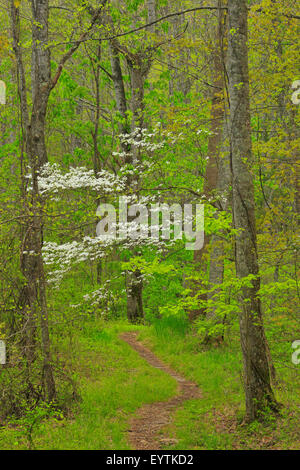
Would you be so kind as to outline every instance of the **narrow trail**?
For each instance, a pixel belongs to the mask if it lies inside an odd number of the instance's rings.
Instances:
[[[163,435],[159,435],[159,431],[171,422],[173,414],[182,403],[187,400],[201,398],[201,392],[197,385],[185,379],[157,358],[158,357],[137,340],[138,333],[134,332],[127,332],[120,335],[120,338],[129,344],[143,358],[152,366],[165,372],[174,378],[178,384],[178,394],[167,401],[143,405],[137,412],[136,416],[130,420],[128,432],[128,437],[130,444],[134,450],[160,450],[163,445],[175,444],[175,441]]]

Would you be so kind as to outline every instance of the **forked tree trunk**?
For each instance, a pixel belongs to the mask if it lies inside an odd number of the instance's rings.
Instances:
[[[43,231],[43,201],[39,193],[37,178],[41,168],[48,160],[45,139],[45,130],[47,107],[51,90],[56,86],[65,64],[86,38],[89,32],[97,21],[107,0],[102,0],[98,9],[94,12],[91,24],[87,32],[82,33],[79,41],[75,42],[62,58],[53,78],[51,76],[50,50],[48,46],[48,30],[49,0],[31,0],[32,20],[32,85],[32,105],[31,114],[29,118],[26,83],[20,39],[20,3],[11,0],[10,7],[13,43],[13,48],[16,59],[18,82],[18,87],[21,109],[22,135],[29,165],[31,166],[32,185],[31,190],[23,193],[23,200],[25,225],[21,249],[21,269],[26,281],[23,290],[22,301],[23,312],[29,319],[26,329],[30,328],[29,334],[26,335],[30,342],[29,347],[29,354],[32,355],[35,347],[34,340],[34,334],[38,319],[40,324],[41,334],[41,346],[43,357],[43,374],[46,398],[50,401],[55,398],[55,385],[51,362],[46,291],[42,253]]]
[[[19,8],[13,0],[11,0],[11,11],[13,46],[17,61],[19,93],[21,104],[23,135],[28,162],[31,168],[32,184],[31,193],[24,194],[24,206],[25,226],[23,233],[21,260],[21,269],[26,281],[23,291],[22,304],[23,314],[28,322],[26,330],[26,355],[29,366],[34,359],[35,349],[35,332],[39,321],[41,332],[41,345],[43,360],[43,375],[45,395],[49,402],[55,398],[55,384],[52,370],[45,281],[42,254],[43,222],[43,202],[39,195],[37,180],[38,171],[48,161],[45,140],[45,126],[47,106],[50,90],[49,86],[51,77],[50,56],[49,50],[46,46],[48,42],[48,12],[49,6],[47,0],[31,1],[33,18],[32,29],[32,110],[30,119],[28,112],[25,76],[23,67],[22,54],[19,42],[20,38],[19,31],[20,24],[19,15]]]
[[[115,93],[117,109],[120,115],[122,120],[119,127],[121,132],[125,134],[130,132],[128,121],[127,110],[127,102],[125,93],[125,89],[123,77],[118,49],[112,41],[109,44],[110,61],[111,63],[112,77]],[[124,149],[125,152],[128,151],[127,145]]]
[[[228,48],[228,64],[230,107],[231,166],[233,189],[233,216],[234,226],[238,233],[235,240],[236,262],[236,271],[239,279],[244,279],[252,275],[251,286],[242,287],[240,293],[241,310],[239,318],[240,326],[240,334],[244,368],[244,383],[246,402],[246,421],[252,421],[263,417],[263,413],[269,409],[277,410],[278,406],[271,387],[266,345],[259,294],[260,282],[258,264],[255,217],[253,178],[251,172],[251,161],[252,157],[250,115],[249,83],[247,39],[247,23],[248,13],[246,0],[228,0],[228,35],[229,39]]]

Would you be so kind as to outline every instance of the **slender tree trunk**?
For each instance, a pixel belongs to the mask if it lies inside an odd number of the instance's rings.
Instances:
[[[113,40],[110,44],[110,54],[112,73],[112,77],[114,85],[117,105],[118,110],[122,118],[122,129],[124,133],[134,132],[138,129],[142,129],[144,117],[144,89],[145,81],[150,69],[151,61],[143,52],[131,53],[125,46],[121,46],[118,42]],[[133,323],[139,323],[144,317],[142,296],[143,288],[143,282],[141,272],[137,269],[134,271],[126,271],[126,278],[127,308],[127,316],[129,321]],[[127,110],[128,108],[119,56],[119,50],[124,55],[130,75],[130,83],[131,93],[130,108],[132,116],[131,123],[128,122]],[[123,144],[123,150],[126,156],[124,163],[135,165],[139,164],[139,150],[134,146],[130,148],[125,144]],[[137,195],[139,182],[137,177],[129,177],[127,181],[127,185],[133,193]],[[151,0],[147,3],[148,11],[148,18],[149,22],[155,20],[155,1]]]
[[[188,63],[191,58],[190,54],[191,54],[189,47],[181,47],[177,52],[177,59],[173,60],[171,55],[168,55],[168,66],[170,74],[169,89],[169,93],[171,97],[175,92],[183,93],[182,94],[186,102],[187,100],[187,94],[191,91],[192,81],[190,74],[189,65]],[[173,32],[174,37],[178,36],[184,29],[186,21],[184,15],[179,15],[178,17],[174,17],[171,21]],[[166,9],[165,14],[170,13],[174,8],[170,1]],[[179,11],[185,9],[181,1],[177,3],[176,7]]]
[[[244,384],[246,400],[246,420],[251,421],[263,417],[262,413],[268,409],[277,410],[277,406],[271,386],[266,344],[259,295],[260,282],[258,266],[254,198],[253,179],[251,172],[251,160],[252,156],[251,143],[249,84],[247,39],[247,0],[228,0],[229,39],[228,48],[228,64],[230,107],[231,168],[233,187],[233,216],[234,226],[238,233],[235,240],[236,262],[236,270],[238,278],[242,280],[251,276],[251,286],[243,286],[240,293],[241,309],[239,318],[240,324],[240,333],[244,367]]]
[[[95,96],[96,106],[94,114],[94,123],[93,121],[94,129],[92,130],[93,146],[93,166],[96,179],[101,168],[100,155],[98,144],[99,127],[100,109],[100,71],[101,49],[101,42],[99,42],[97,49],[97,62],[96,66],[91,59],[91,65],[93,72],[95,83]],[[96,276],[97,284],[101,285],[102,281],[103,265],[103,260],[99,259],[96,263]],[[98,197],[96,200],[96,206],[98,207],[100,200]]]
[[[219,149],[217,163],[218,171],[216,189],[217,195],[221,197],[218,202],[220,209],[227,210],[230,206],[231,193],[229,189],[231,185],[230,164],[230,158],[229,160],[230,151],[228,143],[228,138],[229,134],[228,129],[229,122],[228,121],[229,113],[227,101],[228,98],[225,90],[227,81],[226,72],[227,49],[224,40],[226,35],[227,25],[227,15],[221,10],[219,14],[218,34],[219,40],[219,58],[216,64],[216,72],[222,76],[223,109],[223,118],[222,143]],[[209,287],[214,289],[213,292],[208,292],[207,298],[210,303],[207,313],[207,319],[219,325],[224,324],[225,318],[220,318],[216,313],[216,302],[220,292],[219,286],[223,283],[224,271],[225,243],[224,239],[225,235],[224,231],[211,235],[211,244],[209,274]],[[222,328],[213,339],[219,344],[224,340]],[[227,6],[227,0],[218,0],[218,6],[221,7]],[[216,218],[219,216],[217,212]]]
[[[150,68],[150,63],[147,63],[146,59],[137,57],[135,61],[127,57],[127,62],[130,73],[131,93],[131,103],[130,103],[132,115],[131,132],[143,128],[144,112],[144,83]],[[132,323],[138,323],[142,321],[144,317],[143,304],[143,300],[142,296],[143,292],[143,281],[141,273],[138,269],[126,273],[127,308],[127,315]],[[131,151],[132,155],[132,164],[136,166],[139,162],[139,148],[133,147]],[[139,179],[136,177],[131,180],[130,185],[135,194],[138,194]]]
[[[130,132],[130,127],[128,122],[127,109],[127,103],[124,84],[122,71],[120,61],[119,52],[117,48],[113,42],[109,42],[110,62],[111,62],[112,78],[115,92],[116,102],[117,108],[121,118],[120,126],[120,132],[125,134]],[[129,149],[127,143],[123,149],[128,154]]]
[[[156,0],[147,0],[148,19],[148,23],[154,22],[156,19]],[[148,28],[153,34],[155,30],[155,25],[153,25]]]
[[[127,110],[128,108],[126,97],[122,71],[120,61],[118,47],[117,43],[111,42],[109,46],[112,74],[112,78],[114,86],[116,99],[117,108],[120,114],[121,119],[120,126],[120,131],[124,134],[132,132],[138,127],[142,127],[142,116],[144,85],[143,77],[141,75],[139,67],[126,57],[127,63],[130,71],[131,85],[131,98],[132,122],[128,122]],[[138,270],[134,271],[127,271],[125,285],[126,285],[127,305],[127,318],[132,323],[139,323],[143,318],[143,305],[142,296],[143,284],[141,274]],[[122,142],[122,149],[125,154],[124,164],[136,164],[138,157],[136,149],[132,148],[125,142]],[[128,176],[127,185],[129,187],[137,189],[137,181]]]
[[[218,179],[224,177],[219,171],[223,171],[223,167],[219,169],[220,163],[220,147],[223,139],[227,137],[223,135],[224,109],[224,79],[223,52],[224,14],[222,9],[219,14],[219,19],[217,29],[217,40],[212,52],[213,70],[214,81],[212,95],[212,102],[210,118],[210,134],[208,142],[208,160],[206,168],[203,192],[207,198],[213,198],[216,194]],[[204,243],[202,249],[194,252],[194,261],[196,270],[204,273],[209,262],[208,253],[208,248],[211,240],[210,236],[204,233]],[[188,313],[191,321],[201,315],[205,315],[206,311],[207,294],[203,293],[199,298],[204,305],[199,308]],[[195,295],[200,286],[198,282],[192,288],[192,295]],[[207,255],[207,260],[203,258]],[[217,248],[215,244],[213,249]]]
[[[218,324],[224,323],[224,318],[221,318],[216,315],[216,307],[214,302],[219,294],[220,290],[218,287],[223,283],[224,269],[224,251],[226,242],[224,239],[226,234],[222,231],[212,235],[211,240],[210,262],[209,271],[209,288],[214,288],[213,292],[208,293],[207,298],[211,301],[211,305],[207,310],[207,318]],[[219,202],[221,209],[226,211],[231,206],[229,201],[231,196],[229,193],[230,181],[230,169],[229,154],[230,154],[227,141],[227,124],[225,121],[223,128],[223,143],[221,149],[221,154],[218,164],[218,172],[217,193],[221,195],[222,198]],[[222,332],[216,339],[219,342],[223,340]]]

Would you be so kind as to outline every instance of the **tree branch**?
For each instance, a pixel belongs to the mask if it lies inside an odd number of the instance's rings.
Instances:
[[[97,9],[93,15],[89,28],[83,33],[82,34],[78,40],[74,42],[74,44],[70,49],[62,58],[59,64],[56,72],[53,78],[50,83],[50,91],[55,87],[59,79],[65,64],[80,46],[80,44],[86,40],[89,33],[91,31],[95,24],[98,20],[101,12],[107,2],[107,0],[102,0],[101,6]]]

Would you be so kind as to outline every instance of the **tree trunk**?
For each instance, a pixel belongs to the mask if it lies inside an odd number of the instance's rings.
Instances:
[[[115,93],[117,109],[121,117],[120,130],[121,133],[125,134],[130,132],[128,121],[127,113],[127,103],[124,84],[122,71],[120,61],[119,53],[113,42],[109,42],[110,61],[111,63],[112,77]],[[125,148],[122,149],[127,153],[128,151],[128,146],[129,145],[125,144]]]
[[[39,193],[37,178],[41,167],[48,162],[45,138],[45,130],[47,107],[51,90],[56,86],[65,64],[86,38],[98,20],[107,0],[101,0],[98,9],[93,12],[92,21],[87,31],[81,34],[80,40],[75,42],[61,59],[53,79],[51,75],[51,61],[48,39],[49,0],[31,0],[32,20],[31,24],[32,44],[32,86],[32,100],[31,116],[29,117],[25,71],[20,43],[20,18],[19,3],[11,0],[10,9],[13,44],[13,48],[16,60],[18,83],[18,92],[20,100],[23,143],[31,170],[31,182],[32,186],[28,192],[23,189],[24,226],[21,247],[21,270],[26,280],[22,293],[22,307],[27,323],[25,336],[30,339],[29,352],[31,359],[35,348],[33,337],[36,329],[37,316],[39,317],[41,332],[41,346],[43,357],[43,373],[46,397],[50,402],[55,396],[55,385],[51,363],[50,344],[46,295],[46,287],[42,254],[43,232],[43,201]],[[23,159],[22,155],[21,160],[21,172],[23,179]]]
[[[224,255],[225,242],[224,238],[226,234],[222,231],[219,233],[213,234],[211,238],[210,267],[209,265],[209,287],[214,289],[213,293],[209,292],[207,296],[208,300],[217,300],[216,298],[221,290],[217,288],[223,283],[224,267]],[[227,124],[225,121],[223,128],[223,144],[221,150],[221,154],[218,164],[218,172],[217,193],[227,200],[220,199],[220,208],[227,211],[230,206],[230,201],[231,195],[229,194],[230,180],[230,172],[229,151],[227,141]],[[220,324],[224,323],[224,318],[221,318],[216,315],[216,308],[213,301],[212,304],[207,311],[207,319],[212,320],[215,324]],[[222,334],[217,338],[218,342],[223,341],[223,335]]]
[[[133,271],[126,271],[126,281],[127,303],[127,314],[128,320],[132,323],[139,323],[143,320],[144,316],[143,309],[142,292],[143,286],[141,274],[139,270]]]
[[[52,371],[45,282],[43,267],[42,251],[43,229],[43,202],[39,195],[37,180],[38,172],[43,165],[48,161],[45,140],[45,126],[47,106],[50,90],[49,85],[51,76],[50,53],[46,46],[48,42],[48,1],[31,2],[33,18],[32,29],[32,110],[30,120],[29,118],[26,93],[26,86],[21,49],[19,45],[19,11],[13,0],[11,0],[11,11],[13,46],[17,61],[18,77],[18,86],[21,105],[23,136],[28,162],[31,168],[32,184],[31,193],[24,194],[24,204],[25,227],[23,231],[23,239],[21,249],[21,269],[26,281],[25,285],[22,291],[22,306],[27,327],[25,335],[26,339],[26,356],[29,364],[33,363],[36,345],[35,338],[38,317],[40,322],[41,334],[41,346],[43,358],[43,371],[45,394],[49,402],[55,398],[55,385]]]
[[[134,55],[123,49],[122,50],[125,56],[130,75],[131,97],[130,107],[132,114],[132,119],[130,124],[128,121],[127,111],[128,107],[126,98],[123,78],[118,51],[119,47],[118,43],[112,41],[109,47],[112,72],[112,77],[114,85],[117,107],[122,119],[120,127],[123,133],[134,132],[137,128],[141,129],[143,125],[144,91],[144,87],[145,79],[150,68],[150,62],[139,54]],[[126,271],[126,278],[127,310],[127,317],[130,322],[137,323],[141,321],[144,317],[142,297],[143,284],[140,270],[132,272]],[[121,148],[125,153],[124,163],[136,165],[139,160],[138,149],[123,143]],[[138,190],[138,178],[127,177],[127,186],[136,194]]]
[[[156,0],[147,0],[148,19],[148,23],[151,23],[155,21],[156,19]],[[148,27],[148,30],[152,33],[156,32],[155,31],[155,25],[152,25]]]
[[[260,281],[258,267],[253,180],[251,172],[251,160],[252,156],[251,139],[248,59],[247,40],[247,0],[228,0],[229,39],[228,48],[228,69],[229,81],[230,115],[231,166],[233,190],[233,216],[234,226],[238,233],[235,240],[236,262],[236,271],[239,279],[244,279],[252,275],[251,286],[243,286],[240,293],[241,309],[239,317],[241,344],[243,356],[244,372],[244,384],[246,400],[246,420],[251,421],[263,417],[263,413],[270,408],[276,411],[278,407],[271,386],[265,337],[259,295]]]
[[[208,160],[206,168],[203,192],[207,198],[213,198],[216,194],[218,178],[224,177],[220,173],[219,164],[220,166],[220,148],[222,141],[226,136],[223,135],[224,107],[224,89],[223,40],[223,31],[224,14],[222,9],[219,14],[219,19],[217,29],[217,40],[212,52],[213,70],[214,81],[212,95],[212,102],[210,118],[210,134],[208,142]],[[204,233],[204,243],[202,249],[194,252],[194,257],[195,269],[199,271],[205,272],[209,260],[204,260],[205,255],[208,255],[208,248],[211,240],[210,236]],[[207,294],[205,293],[199,297],[203,304],[196,310],[189,312],[189,318],[192,322],[201,315],[205,315],[206,311]],[[192,295],[195,295],[200,284],[198,283],[192,287]]]
[[[146,62],[144,58],[137,57],[136,62],[126,58],[130,73],[131,93],[131,109],[132,113],[131,132],[143,128],[144,94],[144,87],[145,79],[150,68],[150,64]],[[137,323],[143,321],[144,315],[142,298],[143,286],[143,282],[141,273],[138,269],[133,272],[126,272],[126,279],[127,305],[127,315],[129,320],[133,323]],[[132,147],[132,164],[136,166],[139,162],[139,149]],[[138,194],[139,181],[137,176],[131,180],[130,185],[135,194]]]

